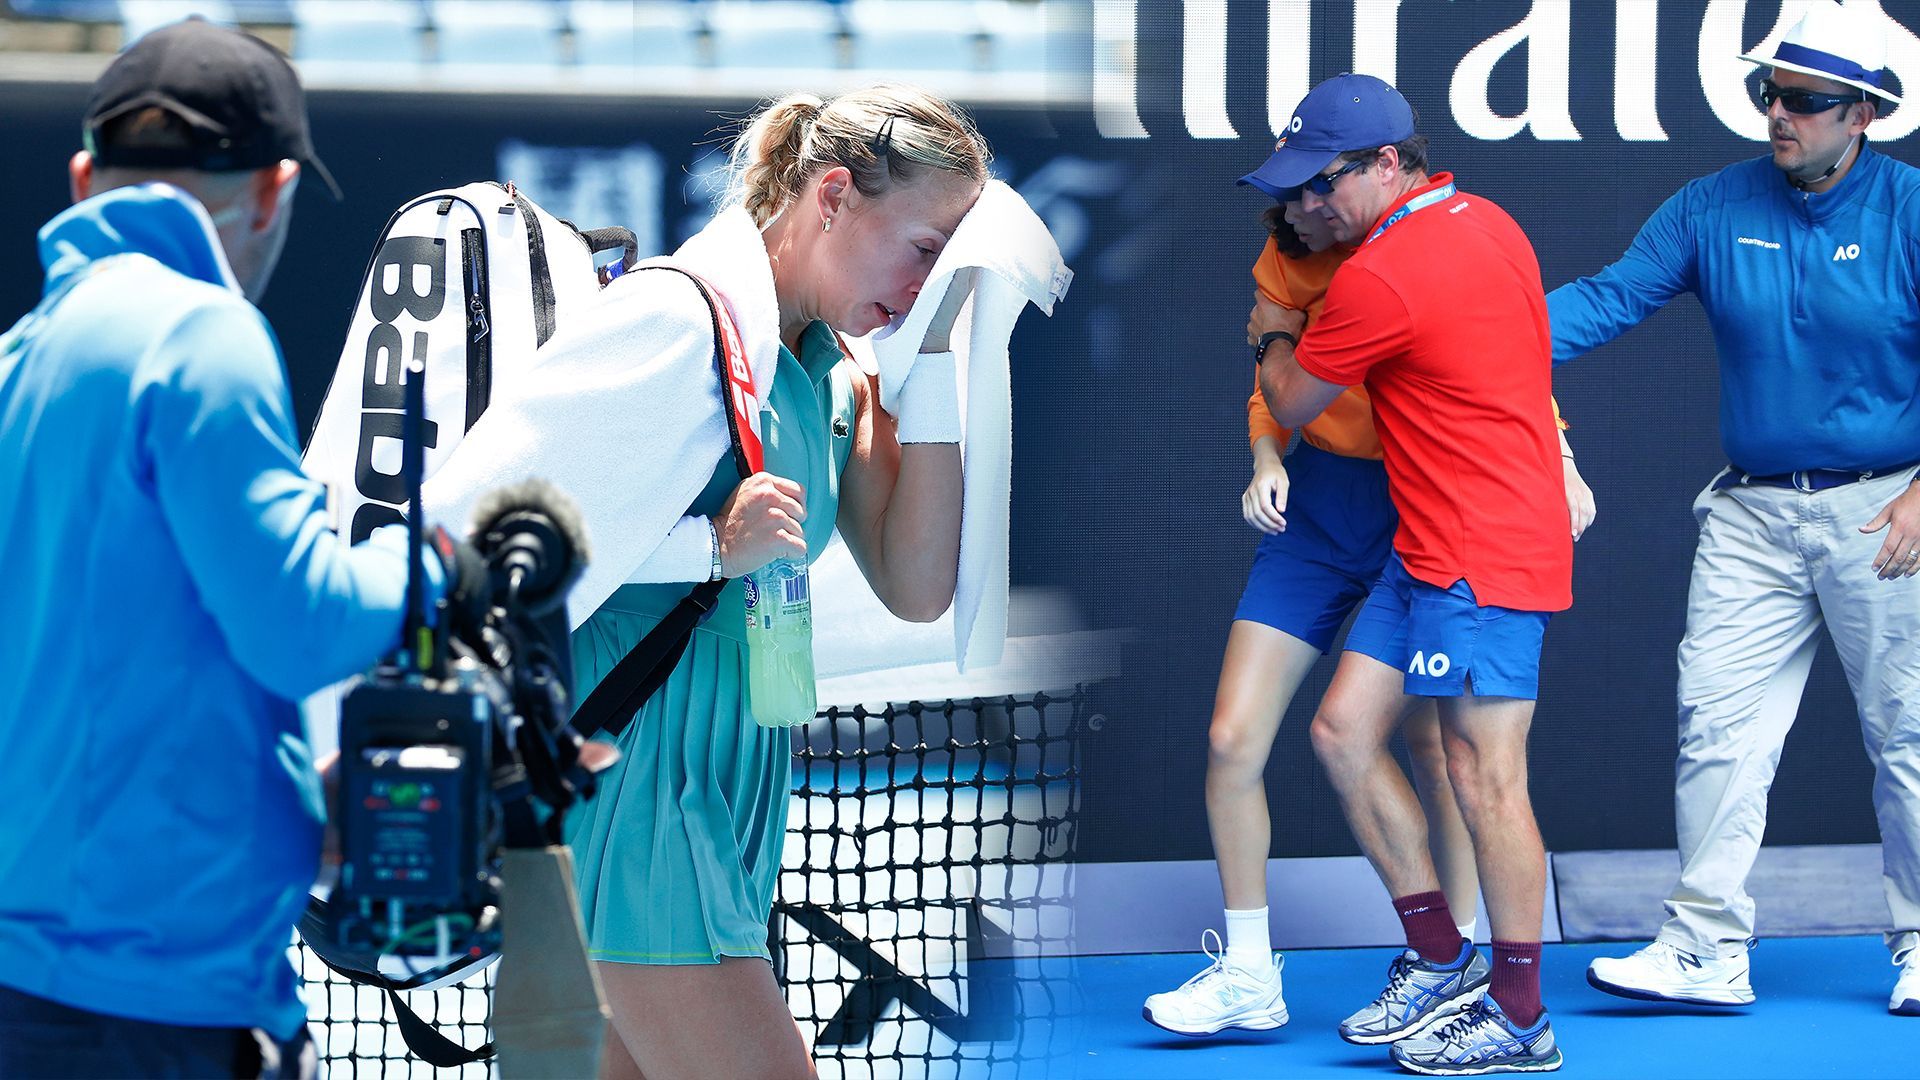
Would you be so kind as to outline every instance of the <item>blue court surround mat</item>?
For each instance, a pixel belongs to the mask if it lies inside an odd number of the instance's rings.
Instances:
[[[1885,1008],[1897,972],[1878,936],[1765,940],[1754,953],[1755,1005],[1724,1010],[1628,1001],[1603,994],[1584,983],[1585,964],[1596,955],[1625,955],[1635,944],[1548,945],[1544,953],[1543,994],[1567,1062],[1556,1075],[1569,1078],[1685,1078],[1920,1077],[1920,1017],[1892,1017]],[[1347,1045],[1334,1034],[1338,1021],[1379,992],[1392,954],[1387,948],[1289,952],[1285,972],[1290,1025],[1272,1032],[1234,1032],[1208,1039],[1189,1039],[1149,1025],[1139,1014],[1147,994],[1173,988],[1198,971],[1204,960],[1198,953],[1078,958],[1068,961],[1074,991],[1067,1015],[1044,1018],[1028,1013],[1022,1022],[1052,1025],[1048,1061],[1023,1063],[1018,1075],[1078,1080],[1114,1078],[1259,1078],[1409,1076],[1391,1065],[1385,1050]]]

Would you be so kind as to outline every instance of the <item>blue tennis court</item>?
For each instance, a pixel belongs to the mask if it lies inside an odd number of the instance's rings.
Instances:
[[[1920,1019],[1888,1015],[1885,1004],[1895,973],[1878,936],[1763,940],[1753,956],[1756,1005],[1726,1010],[1632,1002],[1605,995],[1585,985],[1584,966],[1597,955],[1624,955],[1633,944],[1548,945],[1543,973],[1544,995],[1566,1063],[1557,1075],[1567,1077],[1697,1078],[1912,1077],[1920,1074]],[[1404,1075],[1388,1061],[1385,1049],[1348,1045],[1335,1035],[1337,1022],[1380,990],[1391,951],[1371,948],[1288,952],[1285,973],[1290,1025],[1276,1031],[1226,1033],[1210,1039],[1190,1039],[1160,1030],[1140,1018],[1145,996],[1179,985],[1205,963],[1197,953],[1063,959],[1074,1000],[1060,1003],[1064,1015],[1042,1016],[1029,1009],[1021,1023],[1049,1025],[1048,1038],[1027,1040],[1053,1050],[1046,1063],[1024,1063],[1019,1075],[1078,1080],[1121,1078],[1354,1077]]]

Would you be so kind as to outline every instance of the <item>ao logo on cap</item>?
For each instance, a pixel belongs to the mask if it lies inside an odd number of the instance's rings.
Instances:
[[[1287,130],[1287,134],[1282,136],[1278,141],[1275,146],[1276,151],[1283,148],[1291,134],[1296,133],[1303,127],[1303,119],[1297,115],[1292,118]]]

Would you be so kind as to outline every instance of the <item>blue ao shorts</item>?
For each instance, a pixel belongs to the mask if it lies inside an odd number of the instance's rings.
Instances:
[[[1388,494],[1382,462],[1336,455],[1302,442],[1285,460],[1289,481],[1286,531],[1262,537],[1234,618],[1265,624],[1328,652],[1341,624],[1376,583],[1390,553],[1398,518]]]
[[[1345,647],[1405,672],[1405,691],[1410,695],[1439,697],[1490,696],[1537,699],[1540,652],[1550,614],[1479,605],[1469,584],[1463,579],[1444,590],[1411,577],[1396,554],[1388,564],[1351,627]]]

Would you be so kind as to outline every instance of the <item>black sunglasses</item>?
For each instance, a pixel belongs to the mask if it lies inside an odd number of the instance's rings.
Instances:
[[[1330,174],[1316,175],[1305,182],[1302,186],[1302,190],[1311,191],[1322,198],[1333,194],[1336,180],[1371,163],[1367,158],[1357,158],[1350,161],[1342,168]]]
[[[1758,98],[1763,108],[1770,109],[1775,101],[1779,101],[1788,112],[1801,115],[1812,115],[1825,112],[1839,105],[1866,101],[1866,92],[1857,92],[1851,95],[1834,95],[1814,92],[1798,88],[1782,88],[1770,80],[1762,80],[1758,89]]]

